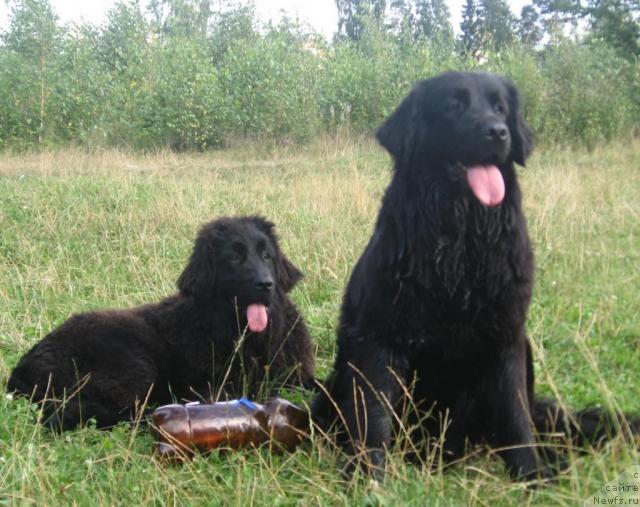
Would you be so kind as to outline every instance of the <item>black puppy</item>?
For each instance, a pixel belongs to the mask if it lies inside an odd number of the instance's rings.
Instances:
[[[530,345],[525,332],[525,322],[532,293],[534,266],[514,164],[524,164],[532,149],[532,134],[523,120],[518,92],[509,81],[490,74],[451,72],[419,83],[377,132],[378,141],[390,152],[396,164],[393,178],[385,193],[372,238],[354,269],[343,299],[334,371],[326,383],[327,392],[314,399],[313,416],[321,428],[337,427],[341,444],[352,454],[363,452],[372,472],[381,478],[392,431],[392,409],[397,409],[404,387],[413,386],[413,399],[422,411],[432,411],[421,423],[415,438],[444,436],[444,456],[453,460],[463,454],[466,442],[485,442],[497,448],[513,478],[527,478],[548,473],[537,452],[532,431],[532,414],[543,430],[565,429],[566,416],[551,404],[534,406],[534,377]],[[577,414],[596,433],[595,412]]]
[[[137,405],[145,401],[162,404],[177,400],[212,399],[269,392],[284,384],[310,383],[313,377],[313,357],[312,344],[302,317],[287,295],[303,275],[280,251],[272,223],[260,217],[223,218],[207,224],[200,230],[189,262],[178,281],[179,293],[160,302],[128,310],[93,312],[73,316],[32,348],[18,363],[8,382],[7,390],[29,396],[42,405],[46,424],[68,430],[93,417],[99,427],[107,427],[134,416]]]

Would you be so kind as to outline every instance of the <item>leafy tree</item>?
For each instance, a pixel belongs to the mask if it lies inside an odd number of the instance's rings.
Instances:
[[[346,37],[351,40],[356,41],[360,39],[364,32],[366,19],[371,18],[381,25],[383,24],[386,6],[386,0],[336,0],[336,4],[338,12],[338,37]]]
[[[591,34],[595,38],[606,42],[618,50],[621,55],[627,57],[640,56],[640,25],[637,20],[640,13],[640,2],[625,0],[600,0],[592,4],[588,15],[591,19]]]
[[[226,126],[225,119],[226,111],[224,102],[225,96],[221,89],[217,72],[210,59],[207,47],[196,38],[172,35],[166,43],[153,45],[150,57],[149,75],[136,104],[136,114],[131,120],[132,124],[131,139],[139,146],[150,147],[169,146],[176,151],[191,150],[201,150],[220,144]]]
[[[393,0],[390,5],[390,22],[387,27],[398,36],[402,44],[410,44],[416,41],[429,41],[432,47],[446,50],[452,48],[454,40],[453,30],[450,21],[450,12],[445,0]]]
[[[453,46],[454,37],[451,25],[451,14],[445,0],[393,0],[390,5],[390,21],[387,26],[406,43],[410,41],[431,41],[433,47],[449,49]]]
[[[582,0],[533,0],[539,8],[543,16],[566,23],[571,23],[575,25],[582,20],[586,21],[590,28],[590,37],[595,40],[603,41],[617,49],[620,55],[627,58],[632,58],[640,56],[640,0],[586,0],[583,4]]]
[[[214,22],[208,40],[214,62],[219,63],[224,57],[230,47],[236,44],[254,44],[259,35],[255,25],[255,11],[253,5],[249,4],[235,6],[229,9],[222,9],[214,13]]]
[[[211,0],[149,0],[149,9],[152,14],[154,21],[157,30],[165,34],[189,37],[199,36],[204,37],[207,33],[207,31],[212,12]]]
[[[34,102],[38,103],[37,120],[37,144],[42,144],[44,140],[48,99],[51,89],[51,81],[55,71],[55,59],[58,53],[58,46],[61,32],[57,23],[58,19],[54,12],[48,0],[14,0],[10,5],[11,14],[8,31],[2,37],[7,49],[17,54],[22,61],[24,66],[29,69],[24,76],[27,80],[22,85],[20,92],[29,94],[31,98],[25,98],[25,103]],[[29,79],[29,74],[34,77]]]
[[[128,69],[132,72],[142,67],[142,63],[145,59],[145,49],[147,45],[147,38],[149,31],[149,26],[137,1],[124,0],[116,3],[107,13],[107,21],[98,40],[99,49],[102,63],[111,71],[122,72]]]
[[[226,100],[228,112],[227,137],[261,137],[268,136],[280,142],[299,141],[309,138],[316,128],[318,117],[314,91],[319,67],[314,54],[304,48],[306,40],[296,27],[285,21],[276,27],[270,27],[266,33],[249,44],[244,41],[233,44],[227,51],[221,64],[219,72],[222,95]]]
[[[49,114],[49,121],[57,142],[72,142],[86,144],[99,140],[105,133],[105,119],[102,113],[109,108],[110,76],[102,63],[98,47],[99,32],[89,25],[80,25],[68,30],[61,39],[60,52],[57,58],[56,72],[53,76],[51,98],[48,108]]]
[[[413,39],[413,35],[415,22],[415,17],[414,6],[412,0],[391,0],[389,7],[389,20],[386,27],[393,33],[398,36],[402,44],[406,44]]]
[[[465,0],[465,4],[463,8],[461,24],[460,25],[461,34],[459,40],[460,45],[463,53],[477,59],[480,54],[483,44],[483,35],[481,29],[481,22],[478,11],[478,6],[475,0]]]
[[[526,47],[533,48],[540,43],[543,37],[543,28],[540,21],[540,15],[536,9],[531,3],[523,7],[518,22],[518,36],[521,43]]]
[[[445,0],[415,0],[416,12],[415,35],[420,38],[433,41],[436,46],[440,46],[451,47],[454,39],[453,32],[450,21],[450,12]]]
[[[494,51],[499,51],[513,43],[515,39],[516,20],[505,0],[479,0],[479,14],[480,30],[484,37],[492,44]]]

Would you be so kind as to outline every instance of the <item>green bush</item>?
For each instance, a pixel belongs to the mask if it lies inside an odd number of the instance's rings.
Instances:
[[[452,47],[399,35],[375,22],[368,22],[358,43],[339,38],[331,44],[287,21],[258,30],[253,10],[245,5],[218,15],[198,30],[170,31],[167,26],[183,26],[187,18],[163,24],[161,17],[151,22],[136,1],[120,2],[110,11],[105,26],[59,26],[45,0],[18,2],[8,29],[0,39],[0,149],[75,143],[91,146],[127,145],[145,149],[163,146],[201,150],[248,138],[303,142],[321,131],[349,130],[359,134],[371,134],[416,82],[445,70],[483,69],[512,77],[523,95],[525,115],[542,143],[593,145],[637,133],[640,120],[640,63],[620,58],[614,50],[600,43],[563,40],[538,51],[513,45],[498,52],[487,51],[480,60],[458,55]]]
[[[634,103],[634,82],[630,80],[631,68],[629,63],[618,56],[614,50],[603,45],[585,45],[565,43],[547,48],[541,70],[545,84],[545,102],[540,129],[546,140],[564,143],[579,143],[592,146],[596,143],[627,135],[638,125],[637,107]]]
[[[38,143],[39,119],[38,83],[34,78],[34,71],[26,64],[21,56],[15,52],[6,48],[0,48],[0,119],[0,147],[20,147]]]
[[[439,54],[426,44],[402,43],[392,35],[375,26],[370,26],[358,44],[345,40],[334,45],[322,61],[322,70],[318,87],[318,100],[324,128],[332,131],[337,127],[345,126],[358,133],[369,133],[383,121],[395,108],[404,95],[408,92],[417,81],[435,74],[440,71],[458,68],[457,61],[453,53]]]
[[[106,124],[104,116],[105,107],[108,107],[108,85],[109,77],[100,64],[96,50],[94,35],[87,26],[68,33],[61,44],[61,51],[56,60],[51,92],[47,102],[47,116],[50,127],[49,139],[56,144],[64,143],[95,144],[104,140]]]
[[[227,111],[216,70],[209,58],[206,46],[202,41],[183,38],[174,38],[168,44],[155,46],[150,55],[149,74],[143,83],[139,106],[139,123],[134,132],[134,141],[137,146],[170,146],[176,149],[205,149],[219,144],[224,133]]]
[[[318,58],[312,50],[305,48],[303,37],[286,25],[269,30],[265,36],[249,41],[237,42],[228,48],[220,65],[220,75],[221,89],[229,111],[227,134],[232,137],[266,137],[284,140],[304,141],[318,130],[317,104],[315,98],[315,82],[319,68]]]
[[[398,92],[394,89],[399,85],[390,74],[389,62],[402,62],[393,57],[396,48],[381,32],[368,32],[358,45],[347,41],[335,45],[322,62],[322,71],[319,81],[319,94],[318,98],[324,128],[333,129],[339,126],[345,126],[357,132],[368,132],[380,122],[402,94],[410,88],[412,82],[406,82],[403,91]]]

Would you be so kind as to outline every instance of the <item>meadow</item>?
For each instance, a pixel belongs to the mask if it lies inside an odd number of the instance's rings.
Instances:
[[[383,190],[390,178],[390,158],[370,140],[345,136],[339,140],[324,137],[307,146],[244,146],[195,154],[65,150],[0,155],[0,388],[20,355],[73,312],[108,307],[128,307],[157,300],[173,292],[199,224],[222,215],[260,213],[276,222],[284,251],[307,275],[291,295],[305,316],[317,345],[317,374],[323,378],[332,364],[336,324],[342,292],[351,270],[370,235]],[[570,450],[570,467],[555,483],[533,488],[509,481],[498,457],[473,451],[464,461],[445,468],[432,463],[416,466],[405,463],[398,450],[394,451],[384,486],[359,478],[346,483],[337,470],[338,452],[319,435],[295,453],[281,456],[262,450],[200,457],[180,467],[165,467],[152,458],[152,440],[144,427],[122,425],[107,433],[90,427],[56,436],[36,424],[40,413],[25,400],[12,400],[2,392],[0,399],[0,505],[492,505],[576,505],[627,468],[640,463],[639,452],[618,440],[585,455]],[[521,175],[530,232],[536,252],[536,288],[527,328],[534,345],[538,392],[559,398],[570,407],[599,404],[640,413],[640,170],[640,141],[583,150],[540,148]],[[304,405],[311,396],[300,392],[294,398]]]

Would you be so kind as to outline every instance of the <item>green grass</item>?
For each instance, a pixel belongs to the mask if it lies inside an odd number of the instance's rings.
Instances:
[[[136,155],[113,151],[86,153],[71,150],[34,155],[0,156],[0,387],[20,355],[73,312],[106,307],[127,307],[157,300],[172,292],[199,224],[224,214],[261,213],[277,222],[284,249],[307,276],[293,294],[317,342],[317,367],[320,377],[328,373],[335,350],[334,333],[342,291],[351,269],[369,237],[383,191],[390,178],[388,157],[370,142],[353,140],[347,142],[323,141],[303,149],[253,147],[198,155]],[[263,450],[202,457],[182,467],[164,467],[152,459],[152,440],[143,428],[122,426],[108,433],[89,428],[56,436],[36,425],[38,411],[23,401],[0,397],[0,504],[239,505],[345,504],[366,505],[575,505],[631,465],[640,464],[638,453],[617,440],[598,453],[571,456],[571,466],[556,483],[531,490],[508,480],[500,460],[481,452],[448,469],[408,466],[396,451],[390,460],[388,479],[382,487],[360,479],[346,484],[337,472],[336,451],[320,438],[291,455],[275,456]],[[530,231],[537,255],[537,282],[528,327],[535,348],[538,392],[558,395],[570,406],[602,403],[640,412],[640,181],[640,146],[637,142],[588,152],[541,151],[521,173]]]

